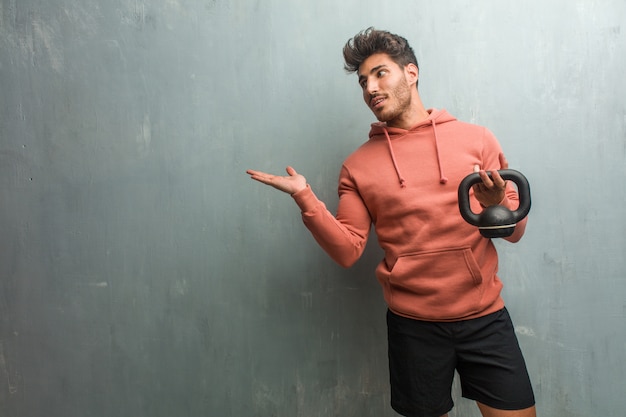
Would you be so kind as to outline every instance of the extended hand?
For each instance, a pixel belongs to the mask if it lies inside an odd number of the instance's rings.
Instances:
[[[253,170],[247,170],[246,172],[250,175],[252,179],[271,186],[290,195],[300,191],[305,188],[307,183],[305,177],[297,173],[295,169],[289,166],[286,169],[288,176],[279,176]]]
[[[474,168],[474,172],[478,172],[482,180],[482,183],[478,183],[473,186],[474,194],[480,203],[485,207],[499,204],[504,198],[505,194],[506,182],[499,174],[497,170],[490,170],[491,174],[491,179],[487,174],[486,170],[482,170],[477,164]],[[499,169],[508,169],[508,162],[501,152],[499,156],[501,168]]]

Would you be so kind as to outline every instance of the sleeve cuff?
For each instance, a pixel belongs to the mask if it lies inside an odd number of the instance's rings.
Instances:
[[[314,210],[320,202],[317,197],[314,193],[309,185],[307,184],[306,188],[291,195],[303,213]]]

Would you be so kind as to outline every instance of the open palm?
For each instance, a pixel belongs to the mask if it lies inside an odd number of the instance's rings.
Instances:
[[[259,171],[251,170],[246,171],[252,179],[271,186],[279,190],[289,194],[293,194],[306,188],[306,178],[302,175],[297,173],[293,167],[290,166],[286,168],[287,176],[279,176]]]

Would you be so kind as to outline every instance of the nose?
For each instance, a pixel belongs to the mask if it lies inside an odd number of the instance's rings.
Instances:
[[[366,92],[370,95],[374,95],[378,90],[379,89],[377,81],[375,79],[371,79],[367,81],[366,90]]]

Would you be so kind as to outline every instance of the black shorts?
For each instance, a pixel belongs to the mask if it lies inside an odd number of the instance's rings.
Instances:
[[[503,309],[495,313],[475,319],[455,322],[425,322],[402,317],[388,311],[387,315],[390,377],[391,383],[391,405],[394,410],[407,417],[438,417],[450,411],[454,405],[451,392],[455,369],[459,374],[463,396],[497,409],[518,410],[534,406],[534,395],[524,360],[507,310]]]

